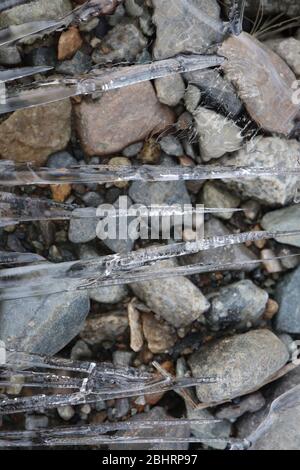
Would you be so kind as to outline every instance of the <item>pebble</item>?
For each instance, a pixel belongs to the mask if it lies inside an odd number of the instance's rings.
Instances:
[[[64,168],[76,165],[78,164],[77,160],[69,153],[65,151],[61,151],[63,152],[58,152],[53,154],[48,158],[47,163],[47,167],[57,169]]]
[[[300,149],[300,144],[294,140],[288,140],[277,137],[259,137],[232,156],[223,158],[217,162],[221,165],[229,166],[272,167],[276,166],[281,167],[289,167],[294,168]],[[239,190],[243,198],[252,198],[264,204],[271,205],[285,205],[293,200],[298,184],[298,176],[287,176],[273,175],[275,176],[247,178],[226,179],[225,182],[227,186],[235,190]]]
[[[56,202],[62,203],[66,201],[66,200],[70,195],[72,191],[72,188],[70,184],[54,184],[56,185],[51,185],[51,187],[52,199]]]
[[[211,181],[209,181],[203,186],[202,201],[206,208],[226,208],[224,209],[237,208],[240,203],[240,199],[235,195],[219,184]],[[229,220],[233,216],[234,212],[220,212],[215,214],[215,216],[225,220]]]
[[[228,266],[226,269],[230,271],[233,270],[252,271],[258,267],[260,263],[253,263],[249,264],[249,261],[254,261],[256,257],[245,245],[227,245],[226,247],[222,247],[206,250],[190,256],[187,256],[185,261],[188,263],[201,263],[208,264],[212,263],[221,264],[232,264],[232,266]],[[205,221],[204,229],[205,237],[224,236],[232,234],[229,229],[219,220],[213,217],[206,222]],[[240,264],[233,264],[237,262]]]
[[[300,334],[300,299],[299,295],[300,293],[299,289],[300,281],[300,267],[299,267],[291,273],[285,275],[283,279],[277,285],[275,298],[279,305],[279,311],[276,317],[275,326],[278,331],[294,334]]]
[[[272,249],[263,249],[261,252],[261,259],[263,260],[263,264],[265,268],[269,274],[279,273],[283,270],[281,265],[280,260],[276,259],[276,256]]]
[[[78,208],[73,211],[70,221],[68,236],[70,241],[77,244],[80,243],[86,243],[95,239],[97,235],[97,226],[99,222],[99,217],[86,217],[87,211],[91,209],[91,214],[95,214],[94,208]]]
[[[144,144],[143,142],[137,142],[139,143],[132,144],[125,148],[122,153],[124,157],[131,158],[137,156],[142,149]]]
[[[69,421],[73,418],[75,414],[75,410],[69,405],[64,405],[66,406],[61,406],[57,408],[58,416],[59,414],[60,418],[64,420],[65,421]]]
[[[113,363],[115,367],[119,367],[121,368],[125,367],[125,368],[130,366],[133,357],[133,353],[131,351],[127,351],[117,350],[113,352]]]
[[[205,403],[218,402],[227,400],[247,394],[262,386],[265,381],[267,380],[286,364],[289,358],[289,355],[285,345],[270,331],[262,329],[260,330],[253,330],[247,333],[224,338],[208,343],[190,357],[189,363],[194,377],[207,377],[209,376],[218,377],[220,381],[213,384],[202,384],[201,387],[197,387],[197,394],[200,401]]]
[[[184,76],[190,86],[195,86],[200,92],[204,103],[210,108],[217,109],[225,115],[233,118],[237,116],[241,113],[243,105],[237,94],[233,84],[224,77],[220,75],[217,69],[209,69],[205,70],[201,70],[187,73]]]
[[[296,204],[291,206],[281,209],[269,212],[265,214],[261,221],[261,224],[264,229],[270,231],[293,231],[295,230],[300,231],[300,204]],[[300,247],[300,235],[293,235],[286,237],[276,237],[275,239],[278,243],[282,243],[298,247]]]
[[[83,43],[80,33],[76,27],[71,26],[67,31],[63,32],[60,36],[58,44],[58,60],[62,61],[67,59],[71,59],[74,55],[81,47]]]
[[[231,425],[229,421],[224,419],[220,422],[216,423],[209,424],[211,423],[202,424],[204,423],[197,423],[191,424],[191,434],[197,438],[203,438],[203,444],[208,446],[214,449],[223,450],[227,447],[226,443],[217,442],[213,443],[208,441],[209,439],[228,439],[231,434]],[[214,419],[213,415],[210,411],[205,409],[203,410],[195,409],[187,405],[187,415],[188,419],[197,420],[207,420]],[[208,439],[206,442],[205,438]]]
[[[2,158],[16,162],[32,162],[41,165],[45,164],[49,155],[64,149],[67,145],[71,136],[71,104],[69,100],[65,100],[56,103],[28,109],[18,110],[8,117],[0,126],[0,153]]]
[[[60,62],[56,67],[56,72],[60,74],[70,75],[73,76],[86,73],[91,69],[92,63],[90,58],[91,57],[79,50],[75,54],[71,59]]]
[[[119,437],[137,438],[153,438],[157,439],[165,437],[180,438],[188,438],[190,435],[190,429],[188,425],[177,426],[157,425],[148,428],[140,429],[134,428],[134,423],[127,431],[119,431],[115,434]],[[163,443],[131,444],[129,440],[126,444],[119,444],[115,443],[110,445],[110,450],[124,450],[128,451],[133,450],[188,450],[188,443]],[[167,414],[164,408],[160,407],[154,407],[149,412],[137,414],[132,418],[133,422],[141,420],[153,420],[157,421],[161,420],[172,419],[172,417]]]
[[[185,91],[184,100],[186,109],[191,113],[193,113],[198,107],[201,100],[201,93],[200,89],[192,84],[189,84]]]
[[[166,353],[169,352],[174,345],[176,341],[176,334],[171,330],[170,325],[164,322],[157,320],[152,313],[144,313],[142,317],[143,328],[143,332],[145,337],[147,341],[149,350],[154,354]]]
[[[87,207],[92,207],[97,208],[102,204],[104,203],[104,199],[103,196],[96,192],[92,191],[85,193],[82,197],[82,199]]]
[[[158,143],[156,139],[150,138],[144,144],[142,149],[138,155],[138,159],[144,164],[154,164],[158,165],[160,161],[161,155],[161,147],[159,143]]]
[[[246,217],[251,221],[254,221],[258,216],[260,210],[260,206],[258,202],[254,200],[249,200],[242,204],[241,207],[242,208],[244,212]]]
[[[161,149],[168,155],[179,157],[183,156],[184,155],[184,151],[180,141],[177,137],[170,135],[164,137],[159,141]]]
[[[281,40],[271,40],[267,41],[267,45],[283,59],[287,63],[298,77],[300,74],[300,40],[291,37]]]
[[[160,317],[164,318],[169,324],[178,328],[189,325],[196,320],[201,320],[202,314],[209,309],[209,303],[200,290],[187,278],[181,276],[179,277],[171,277],[163,280],[155,279],[145,282],[135,283],[130,285],[135,295],[139,298],[155,313]],[[176,261],[172,260],[158,262],[158,266],[162,268],[171,268],[177,265]]]
[[[268,300],[268,293],[255,285],[251,280],[243,280],[236,283],[223,287],[213,294],[210,299],[211,303],[211,310],[205,315],[210,326],[214,330],[218,330],[230,327],[241,329],[257,325],[265,310]]]
[[[193,112],[197,131],[199,135],[199,142],[201,158],[204,162],[208,162],[213,159],[217,159],[221,157],[226,153],[231,153],[241,148],[243,142],[243,138],[241,134],[241,129],[231,120],[212,110],[200,106]]]
[[[80,340],[78,340],[73,347],[71,351],[70,358],[73,360],[81,360],[90,359],[92,356],[92,352],[89,347],[84,341]]]
[[[159,78],[155,80],[155,87],[158,99],[162,103],[169,106],[174,107],[178,105],[183,98],[185,94],[185,84],[180,74],[176,74],[168,77]]]
[[[131,162],[128,158],[124,157],[114,157],[110,159],[109,164],[109,165],[119,167],[127,166],[131,166]],[[128,182],[124,181],[118,181],[114,182],[114,186],[115,186],[120,189],[124,189],[128,187]]]
[[[208,49],[210,45],[217,43],[221,40],[220,34],[210,27],[205,24],[201,19],[201,10],[205,13],[221,24],[220,15],[220,8],[215,0],[197,0],[193,1],[193,9],[187,7],[187,5],[180,0],[153,0],[154,12],[153,17],[153,21],[156,27],[156,40],[153,53],[156,60],[163,59],[174,56],[181,53],[202,53]]]
[[[128,327],[128,319],[127,315],[125,311],[115,311],[107,313],[95,315],[96,316],[88,318],[83,328],[80,333],[80,337],[89,345],[93,346],[93,345],[97,346],[106,341],[115,341],[119,336],[124,334]]]
[[[137,0],[125,0],[125,6],[126,10],[129,15],[134,17],[138,17],[142,16],[144,12],[143,7]]]
[[[147,44],[147,40],[135,24],[131,23],[120,23],[107,33],[105,37],[101,43],[99,49],[94,50],[92,57],[93,62],[97,64],[104,64],[112,62],[120,62],[124,61],[129,63],[134,61],[139,53],[143,51]]]
[[[144,342],[143,332],[140,312],[134,307],[133,303],[129,303],[128,308],[128,318],[130,330],[130,345],[131,349],[135,352],[139,352],[143,348]]]
[[[45,355],[54,355],[68,344],[81,330],[90,308],[88,294],[84,291],[79,292],[68,292],[50,295],[42,297],[31,297],[18,300],[9,300],[1,302],[0,313],[0,339],[4,340],[9,348],[21,351]]]
[[[27,59],[32,66],[50,66],[55,67],[57,63],[57,58],[55,49],[51,47],[47,47],[43,46],[42,47],[38,47],[33,49],[27,56]]]
[[[84,100],[75,107],[76,113],[76,126],[83,148],[87,155],[92,156],[97,155],[102,156],[112,154],[121,151],[130,144],[141,141],[148,137],[151,132],[159,133],[174,123],[175,118],[172,112],[166,107],[160,104],[157,99],[151,82],[144,82],[139,84],[106,93],[97,101]]]
[[[263,396],[260,392],[257,392],[246,396],[240,399],[240,400],[237,404],[233,404],[223,405],[216,411],[215,417],[219,419],[226,419],[232,422],[236,421],[239,418],[246,413],[253,413],[263,408],[266,402],[265,398]]]
[[[0,64],[3,65],[9,66],[14,65],[18,65],[21,63],[22,59],[19,51],[17,47],[13,45],[11,46],[1,46],[0,51]]]

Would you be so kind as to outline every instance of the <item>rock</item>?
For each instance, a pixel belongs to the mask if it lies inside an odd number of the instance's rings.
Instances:
[[[300,334],[300,301],[299,297],[300,275],[300,266],[296,270],[289,274],[285,275],[281,282],[277,285],[275,298],[279,304],[279,311],[275,320],[275,326],[277,330],[293,334]]]
[[[203,444],[215,449],[224,450],[227,446],[226,440],[228,439],[231,434],[231,426],[230,422],[224,419],[220,422],[216,423],[199,423],[191,424],[191,434],[197,438],[203,438]],[[197,420],[209,420],[214,419],[213,415],[210,411],[205,409],[203,410],[194,409],[187,405],[187,415],[188,419]],[[224,443],[216,442],[215,443],[209,442],[209,439],[224,439]],[[204,440],[206,437],[207,441]]]
[[[127,351],[117,350],[113,352],[113,363],[115,367],[121,368],[125,367],[125,368],[130,366],[132,360],[133,354],[131,351]]]
[[[117,337],[125,333],[125,332],[128,327],[128,319],[127,315],[125,311],[117,311],[98,315],[87,319],[83,329],[80,333],[80,337],[89,345],[98,345],[106,341],[113,341],[117,339]]]
[[[197,387],[197,393],[199,400],[205,403],[224,401],[247,394],[262,386],[264,382],[268,379],[284,366],[289,358],[288,352],[285,346],[270,330],[253,330],[247,333],[221,339],[208,343],[190,357],[189,363],[194,377],[205,377],[209,376],[218,377],[220,381],[212,384],[202,384],[201,387]]]
[[[59,39],[58,48],[58,60],[62,61],[67,59],[71,59],[74,55],[81,47],[83,43],[79,30],[75,26],[71,26],[68,30],[62,33]]]
[[[65,421],[69,421],[73,418],[75,414],[75,410],[69,405],[64,405],[66,406],[61,406],[57,408],[58,415]]]
[[[43,47],[38,47],[33,49],[27,56],[27,59],[30,65],[35,66],[50,66],[55,67],[57,63],[56,50],[52,47],[47,47],[41,46]]]
[[[176,334],[171,331],[170,327],[167,323],[157,320],[152,313],[144,313],[142,318],[143,320],[143,332],[146,339],[148,343],[148,347],[150,351],[154,354],[164,353],[169,352],[174,345],[176,341]]]
[[[56,184],[51,186],[52,199],[56,202],[64,203],[66,200],[70,195],[72,191],[72,188],[70,184]]]
[[[51,155],[48,159],[47,163],[47,167],[52,168],[59,169],[68,167],[73,166],[78,164],[77,160],[69,153],[65,151],[61,151],[63,152],[58,152]]]
[[[0,22],[0,27],[3,28],[13,25],[18,25],[30,22],[44,20],[56,20],[64,16],[72,10],[72,3],[68,0],[51,0],[50,4],[48,0],[39,0],[37,1],[23,4],[7,10],[1,13]],[[47,30],[31,37],[23,39],[21,43],[32,44],[36,38],[49,34]]]
[[[178,138],[174,136],[170,135],[167,136],[163,137],[160,141],[160,145],[162,150],[168,155],[179,157],[185,154],[182,146]]]
[[[159,78],[155,80],[155,85],[157,96],[160,102],[166,105],[174,107],[178,105],[181,100],[184,96],[185,92],[185,84],[180,74],[176,74],[169,77]]]
[[[67,146],[71,136],[71,105],[69,99],[56,103],[28,109],[19,110],[14,113],[0,125],[0,153],[2,158],[16,162],[32,162],[42,166],[47,160],[48,156],[55,152],[62,150]]]
[[[198,107],[201,100],[201,92],[198,87],[195,86],[191,84],[189,84],[185,92],[184,98],[186,109],[191,113],[193,113]]]
[[[268,41],[267,45],[275,52],[287,63],[298,77],[300,74],[300,40],[290,37],[285,39],[276,41],[272,40]]]
[[[83,291],[79,292],[69,292],[54,294],[42,297],[32,297],[15,300],[3,301],[0,310],[0,337],[10,349],[44,355],[53,355],[65,347],[81,330],[90,307],[89,299],[87,293]]]
[[[144,140],[151,133],[159,133],[174,123],[174,117],[172,112],[158,102],[153,88],[151,82],[145,82],[130,87],[126,87],[104,94],[100,100],[94,102],[87,100],[83,100],[80,104],[75,107],[76,113],[76,126],[84,150],[89,156],[97,155],[102,156],[111,154],[122,150],[130,144]]]
[[[242,102],[238,97],[234,87],[226,78],[222,77],[216,69],[210,69],[206,70],[202,70],[186,73],[184,76],[190,85],[195,85],[199,90],[201,94],[203,102],[206,105],[210,108],[217,109],[224,114],[233,118],[239,115],[242,110]]]
[[[99,222],[99,218],[95,216],[95,208],[80,208],[74,210],[72,214],[72,218],[70,220],[69,230],[68,234],[69,240],[73,243],[86,243],[95,239],[97,235],[97,226]],[[90,211],[92,217],[87,217],[87,212]]]
[[[230,327],[241,329],[250,327],[257,324],[264,312],[268,301],[268,293],[255,285],[251,280],[243,280],[220,289],[210,297],[211,305],[211,310],[205,315],[210,326],[213,330],[218,330]]]
[[[265,230],[272,231],[292,231],[296,230],[300,231],[300,207],[298,203],[289,207],[267,213],[261,220],[261,225]],[[286,237],[276,237],[275,240],[279,243],[287,244],[293,246],[300,247],[300,235],[293,235]]]
[[[156,40],[154,48],[154,58],[158,60],[174,56],[181,53],[202,53],[208,49],[210,45],[217,43],[221,41],[221,35],[213,28],[206,25],[202,19],[202,12],[212,18],[221,28],[220,12],[220,8],[215,0],[193,0],[187,4],[179,0],[153,0],[154,11],[153,20],[156,27]]]
[[[104,199],[103,196],[96,192],[92,191],[90,191],[82,196],[82,199],[87,207],[92,207],[97,208],[102,204],[104,203]]]
[[[70,76],[88,73],[92,66],[90,56],[84,53],[79,50],[75,54],[72,59],[61,62],[56,66],[56,72],[61,74],[72,75]]]
[[[267,272],[271,274],[276,273],[282,272],[283,269],[281,265],[280,260],[278,260],[273,250],[267,249],[262,249],[260,255],[261,253],[261,258],[264,266]]]
[[[280,413],[280,418],[275,419],[269,428],[256,440],[250,449],[257,450],[298,450],[300,446],[299,433],[299,428],[300,408],[296,401],[295,406],[287,407],[286,411]],[[300,369],[298,367],[279,380],[272,384],[272,389],[268,391],[267,404],[263,409],[253,414],[247,414],[237,421],[238,438],[252,438],[257,428],[267,416],[272,401],[282,394],[290,390],[294,387],[300,385]]]
[[[110,216],[106,216],[106,211],[103,210],[104,218],[98,221],[96,232],[98,238],[102,240],[105,245],[112,251],[116,253],[127,253],[133,250],[134,244],[139,235],[135,233],[131,233],[130,226],[134,218],[125,216],[116,217]],[[132,206],[132,202],[128,196],[120,196],[113,206],[117,210],[125,211]]]
[[[138,17],[142,16],[144,11],[142,6],[140,6],[137,0],[125,0],[125,4],[126,10],[129,15],[134,17]]]
[[[140,298],[154,313],[163,318],[169,323],[177,328],[189,325],[196,320],[201,319],[202,314],[209,309],[209,303],[198,288],[188,279],[184,277],[171,277],[162,281],[153,279],[146,282],[135,283],[130,285],[136,296]],[[160,268],[170,268],[176,266],[176,261],[172,260],[158,262]]]
[[[256,17],[259,8],[262,7],[265,14],[270,15],[274,15],[279,13],[283,13],[289,16],[294,17],[300,14],[300,6],[298,0],[271,0],[273,1],[267,0],[254,0],[247,2],[247,10],[246,8],[247,13],[252,15]],[[227,4],[231,0],[226,0]]]
[[[193,255],[185,257],[185,263],[201,263],[208,264],[212,263],[221,264],[232,264],[225,269],[229,270],[235,270],[252,271],[258,267],[260,263],[249,263],[249,261],[254,261],[256,257],[248,248],[242,245],[228,245],[225,247],[221,247],[203,251]],[[210,218],[205,224],[204,229],[205,237],[208,238],[216,236],[226,236],[232,234],[222,222],[215,218]],[[240,264],[234,264],[235,262]]]
[[[228,166],[241,166],[260,167],[264,168],[277,166],[294,168],[300,149],[300,143],[294,140],[288,140],[277,137],[259,137],[232,156],[222,158],[217,164]],[[257,200],[264,204],[271,205],[285,205],[293,200],[298,184],[298,177],[291,175],[276,175],[272,176],[247,178],[225,179],[225,184],[235,190],[239,190],[244,198],[252,198]]]
[[[146,39],[134,23],[120,23],[110,30],[102,41],[99,49],[95,50],[92,56],[93,62],[97,64],[103,64],[111,62],[133,62],[139,53],[146,47],[147,43]]]
[[[120,302],[124,300],[128,295],[128,288],[124,285],[117,285],[113,286],[105,286],[93,289],[90,290],[90,298],[95,301],[100,303],[109,304],[115,304]]]
[[[84,341],[80,340],[78,340],[72,348],[70,358],[73,360],[79,360],[90,359],[92,356],[92,352],[89,347]]]
[[[131,162],[128,158],[124,157],[114,157],[110,159],[109,164],[109,165],[117,167],[126,167],[131,166]],[[120,189],[124,189],[128,187],[128,182],[126,181],[115,181],[114,184],[114,186]]]
[[[151,138],[146,141],[138,155],[138,160],[142,162],[144,164],[153,164],[157,165],[160,163],[161,155],[161,147],[159,143],[158,143],[156,139]]]
[[[15,45],[9,46],[1,46],[0,51],[0,64],[3,65],[9,66],[13,65],[17,65],[21,63],[22,59],[20,53],[18,49]]]
[[[122,153],[124,157],[131,158],[137,156],[142,149],[143,147],[143,142],[137,142],[139,143],[132,144],[125,148]]]
[[[232,422],[236,421],[239,418],[246,413],[253,413],[259,410],[265,406],[266,400],[260,392],[258,392],[248,395],[240,399],[240,400],[237,404],[233,404],[223,405],[216,411],[215,417],[221,419],[226,419]]]
[[[130,302],[128,306],[128,318],[130,330],[130,347],[134,352],[138,352],[142,350],[144,343],[144,339],[141,319],[141,315],[138,309],[135,309],[134,302]]]
[[[205,162],[219,158],[226,153],[234,152],[242,146],[243,138],[241,134],[241,129],[231,120],[213,111],[200,106],[193,112],[196,124],[196,128],[199,135],[199,142],[201,158]]]
[[[227,209],[236,208],[240,205],[240,199],[235,195],[227,190],[219,184],[212,181],[210,181],[205,184],[203,188],[202,201],[206,208],[218,208],[218,207]],[[235,212],[226,212],[222,211],[224,212],[215,213],[215,216],[225,220],[229,220]]]
[[[166,437],[179,438],[188,438],[190,435],[190,429],[188,425],[169,426],[163,425],[159,426],[154,424],[152,427],[142,429],[134,428],[134,423],[127,431],[118,431],[115,436],[140,439],[144,438],[149,439],[157,439]],[[188,444],[182,443],[183,444],[175,443],[157,443],[131,444],[129,440],[126,444],[110,444],[110,450],[157,450],[188,450]],[[161,420],[172,419],[162,407],[155,407],[146,413],[141,413],[131,418],[133,422],[137,422],[141,420],[145,421],[150,420],[157,421]]]

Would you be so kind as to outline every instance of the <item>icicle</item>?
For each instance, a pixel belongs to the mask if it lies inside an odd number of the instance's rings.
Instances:
[[[266,177],[277,175],[282,176],[300,176],[300,167],[244,167],[235,167],[233,166],[223,167],[211,165],[198,165],[194,167],[187,167],[181,166],[167,167],[151,165],[131,166],[90,165],[76,166],[61,169],[43,168],[35,168],[33,164],[20,164],[4,160],[0,162],[0,185],[10,187],[23,185],[54,184],[72,183],[75,184],[81,183],[85,184],[94,183],[104,184],[119,181],[134,181],[151,182],[158,181],[162,182],[175,181],[197,181],[211,179],[232,179]]]
[[[26,253],[7,252],[4,252],[0,251],[0,265],[6,265],[27,264],[34,263],[46,260],[43,257],[36,254],[30,253],[24,252]]]
[[[53,69],[53,67],[49,66],[36,66],[34,67],[26,67],[18,68],[3,70],[0,71],[0,83],[4,83],[22,78],[45,72],[47,72]]]

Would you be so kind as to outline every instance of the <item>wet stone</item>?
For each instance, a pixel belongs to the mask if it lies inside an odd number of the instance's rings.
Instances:
[[[300,334],[300,293],[299,289],[300,283],[300,269],[299,267],[291,273],[285,275],[284,277],[277,286],[276,291],[276,299],[279,304],[279,310],[275,320],[275,326],[278,331],[282,331],[287,333],[296,334]]]

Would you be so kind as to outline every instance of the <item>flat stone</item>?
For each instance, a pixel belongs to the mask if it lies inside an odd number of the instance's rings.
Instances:
[[[300,267],[299,267],[291,273],[285,275],[284,277],[277,286],[276,291],[276,299],[279,304],[279,311],[275,319],[275,325],[276,329],[287,333],[298,334],[300,333],[300,289],[299,291],[300,283]]]
[[[26,352],[44,355],[53,355],[65,347],[81,330],[90,307],[89,299],[86,292],[82,291],[80,292],[69,292],[49,295],[44,297],[34,297],[17,300],[2,301],[0,309],[0,337],[5,343],[8,348]]]
[[[189,325],[196,320],[201,319],[202,315],[209,307],[209,303],[199,289],[187,278],[180,276],[181,277],[168,278],[163,281],[154,279],[146,282],[135,283],[130,285],[135,295],[141,299],[154,313],[163,318],[169,323],[177,328]],[[166,260],[158,263],[161,268],[170,268],[176,266],[176,261],[172,260]]]
[[[217,208],[219,207],[225,209],[237,208],[240,203],[240,199],[236,195],[229,191],[224,187],[219,184],[212,181],[206,182],[203,188],[202,199],[203,203],[206,208]],[[215,216],[222,219],[226,220],[230,220],[234,212],[225,212],[220,211],[219,213],[215,213]]]
[[[160,78],[155,80],[155,85],[157,96],[160,102],[166,105],[176,107],[184,96],[185,92],[185,84],[180,74],[176,74],[172,76]]]
[[[94,216],[90,217],[86,217],[87,211],[91,211],[91,215],[96,213],[94,208],[80,208],[74,210],[70,222],[68,235],[69,239],[72,243],[86,243],[93,240],[97,237],[97,226],[99,222],[99,218]],[[78,218],[75,216],[78,215]]]
[[[211,328],[217,330],[229,327],[241,328],[250,327],[257,324],[264,312],[268,301],[268,293],[255,285],[251,280],[243,280],[219,289],[211,298],[211,309],[206,315],[207,320]]]
[[[277,137],[261,137],[254,140],[235,154],[229,157],[225,157],[219,160],[218,164],[228,166],[241,166],[260,167],[264,168],[277,166],[294,168],[300,151],[300,143],[295,140],[288,140]],[[239,191],[244,198],[252,198],[257,200],[264,204],[273,205],[285,205],[290,202],[294,198],[298,184],[298,177],[291,175],[274,175],[274,176],[228,179],[224,180],[227,186]]]
[[[200,401],[207,403],[223,401],[247,394],[260,387],[267,380],[286,364],[289,358],[289,354],[285,346],[270,330],[253,330],[247,333],[210,342],[204,346],[190,357],[189,363],[194,377],[205,377],[209,376],[218,377],[220,381],[212,384],[202,384],[201,387],[197,387],[197,394]]]
[[[193,112],[199,137],[200,154],[203,161],[207,162],[213,159],[218,159],[226,153],[231,153],[241,148],[243,142],[243,138],[241,134],[241,129],[230,119],[224,117],[224,116],[213,111],[200,106]]]
[[[173,114],[170,110],[159,103],[156,96],[153,88],[151,82],[146,82],[106,93],[97,101],[83,100],[80,104],[75,107],[76,113],[76,126],[84,151],[91,156],[96,155],[103,156],[118,152],[133,143],[142,141],[152,133],[159,133],[169,126],[173,124],[175,118]]]
[[[66,100],[56,103],[28,109],[19,110],[14,113],[0,125],[0,154],[3,159],[12,160],[16,162],[32,162],[41,165],[45,164],[49,155],[64,149],[67,145],[71,136],[71,104],[69,100]]]
[[[300,231],[300,205],[298,204],[292,206],[275,211],[269,212],[262,218],[261,223],[262,227],[266,230],[271,231],[292,231],[296,230]],[[300,247],[300,235],[292,235],[294,236],[282,237],[277,237],[274,239],[278,242],[298,247]]]
[[[192,0],[188,2],[182,2],[182,0],[153,0],[154,11],[153,20],[156,27],[156,40],[154,48],[154,58],[158,60],[174,56],[181,53],[202,53],[208,49],[212,44],[218,43],[221,39],[221,34],[215,31],[215,29],[206,25],[202,19],[202,12],[212,18],[221,28],[220,12],[220,8],[215,0]]]

